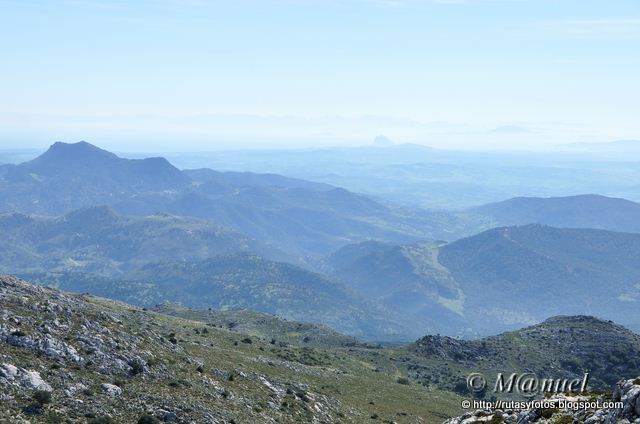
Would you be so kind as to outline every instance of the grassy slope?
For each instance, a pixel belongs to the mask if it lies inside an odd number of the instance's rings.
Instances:
[[[31,417],[32,422],[44,422],[58,416],[68,417],[73,422],[87,422],[87,416],[114,416],[117,422],[134,422],[143,412],[164,409],[174,412],[182,419],[205,423],[210,417],[227,422],[247,423],[255,422],[364,422],[375,416],[382,420],[411,423],[418,422],[432,423],[457,413],[458,398],[454,395],[415,384],[403,385],[397,383],[398,370],[382,373],[375,371],[375,366],[364,361],[349,348],[317,349],[253,338],[251,343],[242,342],[245,337],[235,332],[206,325],[200,322],[163,315],[104,299],[79,295],[63,295],[56,291],[4,279],[0,283],[3,299],[3,325],[17,327],[28,337],[42,337],[42,324],[51,324],[55,318],[71,329],[62,331],[53,328],[49,335],[76,348],[85,361],[78,364],[37,354],[30,350],[0,342],[1,361],[36,371],[54,388],[52,403],[45,406],[42,414]],[[138,355],[150,365],[148,371],[134,376],[114,368],[99,370],[101,359],[81,346],[79,339],[100,333],[105,342],[104,352],[107,356]],[[20,409],[29,404],[33,392],[0,386],[13,399],[2,403],[0,417],[11,417],[12,422],[19,422]],[[124,389],[120,397],[108,397],[100,388],[101,383],[116,383]],[[88,388],[70,396],[64,394],[75,383],[82,383]],[[169,340],[174,332],[176,345]],[[201,364],[203,373],[196,371]]]
[[[189,309],[176,304],[164,304],[153,308],[154,311],[164,314],[202,322],[221,328],[225,328],[235,332],[269,340],[275,339],[288,343],[316,347],[339,347],[363,345],[359,340],[336,331],[325,325],[313,323],[304,323],[285,319],[268,314],[245,309],[241,310],[214,310],[202,311]]]

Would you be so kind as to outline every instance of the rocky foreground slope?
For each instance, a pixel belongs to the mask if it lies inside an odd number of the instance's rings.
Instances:
[[[618,382],[612,394],[596,393],[583,396],[573,396],[557,395],[539,402],[545,403],[540,407],[516,409],[481,409],[448,420],[443,424],[479,424],[483,423],[492,424],[528,424],[532,423],[547,424],[619,424],[640,423],[640,377],[632,380],[622,380]]]
[[[241,334],[212,324],[163,315],[124,304],[84,295],[66,294],[53,289],[34,286],[12,277],[0,277],[0,423],[144,423],[165,422],[188,423],[357,423],[368,422],[427,423],[440,422],[458,411],[460,399],[454,395],[417,384],[408,384],[398,369],[380,370],[351,352],[351,347],[323,349]]]

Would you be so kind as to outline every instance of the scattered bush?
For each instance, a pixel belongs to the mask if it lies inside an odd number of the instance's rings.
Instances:
[[[409,385],[410,383],[409,379],[404,377],[401,377],[397,379],[397,383],[400,384],[405,385]]]
[[[468,389],[466,381],[458,381],[453,388],[453,391],[456,393],[460,394],[464,394],[468,393]]]
[[[138,419],[137,424],[159,424],[160,422],[158,419],[150,415],[146,414],[145,414]]]
[[[168,383],[169,386],[174,388],[182,386],[185,387],[190,387],[192,386],[191,383],[186,380],[182,379],[176,379],[178,380],[173,380]]]
[[[52,397],[51,393],[47,391],[40,390],[36,390],[32,396],[33,399],[41,405],[43,405],[51,403]]]
[[[33,416],[40,415],[43,413],[42,406],[39,402],[34,402],[22,408],[22,412],[27,415],[29,416]]]
[[[129,373],[133,376],[143,373],[145,370],[145,363],[140,360],[135,359],[137,360],[130,360],[128,364],[131,368]]]

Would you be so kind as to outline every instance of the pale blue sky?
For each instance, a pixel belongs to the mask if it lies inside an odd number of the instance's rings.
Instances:
[[[443,147],[538,146],[577,141],[603,141],[640,136],[640,0],[264,0],[260,1],[152,0],[128,1],[70,0],[0,0],[0,147],[43,146],[56,140],[71,141],[82,139],[119,150],[166,150],[213,149],[221,147],[350,144],[366,143],[379,133],[391,138]]]

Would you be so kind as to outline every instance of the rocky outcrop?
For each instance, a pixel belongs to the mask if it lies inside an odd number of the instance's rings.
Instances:
[[[0,296],[24,308],[30,314],[16,314],[13,310],[5,309],[0,311],[0,342],[55,360],[62,364],[77,364],[97,371],[102,374],[140,374],[148,371],[148,366],[136,347],[141,340],[123,331],[107,327],[104,320],[119,327],[118,319],[105,313],[88,310],[86,305],[72,297],[50,289],[28,285],[13,277],[3,277],[0,281]],[[97,319],[86,319],[95,314]],[[68,336],[73,333],[73,340]]]
[[[581,396],[574,396],[556,395],[548,399],[543,400],[544,404],[540,407],[525,409],[507,409],[495,408],[477,410],[448,420],[443,424],[479,424],[483,423],[526,424],[534,423],[541,424],[565,423],[602,424],[621,424],[640,423],[640,378],[629,380],[622,380],[618,382],[611,396],[600,394],[593,394]]]
[[[42,379],[39,372],[22,368],[20,368],[8,363],[3,363],[0,367],[0,386],[5,385],[13,385],[21,388],[39,390],[51,392],[53,390],[51,386]]]
[[[33,336],[26,335],[16,328],[4,326],[0,326],[0,339],[10,345],[23,348],[58,359],[66,359],[75,362],[82,362],[83,358],[79,356],[75,348],[55,338],[48,334],[41,334]]]
[[[352,359],[341,359],[307,346],[298,347],[207,325],[201,322],[172,317],[120,303],[85,295],[64,293],[54,289],[34,286],[13,277],[0,276],[0,423],[72,422],[76,423],[99,422],[131,423],[140,422],[171,422],[179,424],[285,423],[300,422],[319,424],[360,423],[377,413],[379,391],[387,389],[397,395],[394,376],[383,376],[390,384],[370,388],[368,383],[382,375],[355,364]],[[373,399],[364,406],[353,403],[341,393],[344,387],[352,388],[356,372],[367,379],[355,381],[357,388]],[[413,401],[414,392],[405,391],[403,405]],[[414,412],[411,422],[426,422]]]
[[[101,389],[108,395],[112,397],[116,397],[121,395],[122,394],[122,390],[119,386],[112,384],[108,383],[104,383],[101,385]]]
[[[489,356],[496,353],[485,345],[470,341],[455,339],[447,336],[427,335],[416,342],[416,353],[423,356],[457,360],[457,361],[472,360],[476,361],[480,358]]]

